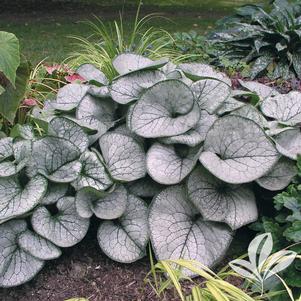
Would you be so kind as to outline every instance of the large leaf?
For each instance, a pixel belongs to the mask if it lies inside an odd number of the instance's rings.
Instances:
[[[128,125],[131,130],[140,136],[148,138],[165,137],[173,136],[183,134],[195,126],[200,117],[200,111],[198,105],[194,100],[194,96],[188,86],[178,80],[168,80],[158,83],[147,90],[129,113],[128,120]]]
[[[226,100],[230,97],[231,91],[231,87],[227,84],[219,80],[209,79],[204,80],[200,80],[192,84],[191,89],[193,92],[195,97],[199,104],[200,108],[206,110],[212,115],[223,103]]]
[[[25,63],[21,63],[17,70],[17,75],[16,79],[15,86],[9,83],[6,88],[4,92],[0,95],[0,112],[9,122],[13,123],[17,109],[24,96],[26,89],[30,73],[30,68],[28,62],[23,62]],[[1,52],[1,46],[0,49]]]
[[[90,218],[94,214],[99,218],[106,220],[109,220],[118,218],[125,212],[127,204],[128,194],[125,188],[121,185],[118,185],[112,192],[105,194],[93,189],[83,189],[77,192],[76,197],[76,208],[79,215],[84,218]]]
[[[47,181],[44,177],[40,176],[36,176],[29,181],[23,188],[18,178],[16,177],[12,177],[0,178],[0,197],[1,201],[0,206],[0,220],[4,220],[7,219],[24,214],[34,208],[39,202],[46,192],[47,188]]]
[[[281,190],[288,186],[293,178],[297,173],[297,169],[295,165],[295,162],[291,160],[284,157],[281,157],[279,160],[273,167],[269,172],[262,177],[256,180],[257,183],[264,188],[272,191]]]
[[[69,247],[74,245],[81,241],[85,236],[88,230],[89,226],[89,219],[82,218],[77,214],[75,205],[75,201],[73,197],[64,197],[58,200],[56,206],[59,213],[52,213],[45,207],[40,207],[35,210],[32,216],[31,220],[33,228],[38,234],[47,239],[56,245],[60,247]]]
[[[6,159],[12,156],[13,154],[13,139],[10,137],[6,137],[1,139],[0,140],[0,162],[1,162]]]
[[[251,70],[251,77],[252,79],[256,78],[259,74],[266,70],[269,65],[273,62],[273,57],[269,55],[262,55],[255,60]]]
[[[86,80],[90,82],[91,84],[102,85],[107,85],[109,82],[104,73],[91,64],[82,64],[76,71],[77,75],[78,74]]]
[[[196,260],[207,266],[211,266],[217,263],[225,254],[229,246],[232,239],[232,232],[227,226],[212,222],[203,221],[197,209],[187,199],[184,187],[180,186],[173,186],[167,188],[155,197],[151,205],[149,216],[149,221],[152,245],[155,253],[158,260],[175,259],[183,259]]]
[[[167,145],[156,143],[151,146],[148,152],[146,160],[148,174],[158,183],[168,185],[180,183],[191,171],[195,165],[198,159],[200,152],[200,147],[190,148],[184,145]]]
[[[232,91],[232,96],[231,96],[224,101],[221,105],[217,111],[218,116],[219,115],[222,115],[228,112],[230,112],[234,110],[238,109],[246,104],[242,102],[237,100],[233,97],[233,95],[235,91]]]
[[[221,181],[212,175],[205,169],[202,167],[198,167],[189,175],[187,183],[188,197],[193,203],[203,216],[204,220],[221,222],[225,222],[234,230],[252,222],[256,221],[258,216],[257,211],[255,196],[251,189],[248,186],[227,184]]]
[[[98,157],[96,153],[88,151],[84,152],[79,159],[82,164],[82,168],[79,176],[73,183],[72,181],[72,186],[77,190],[87,187],[93,188],[97,190],[105,190],[110,187],[113,183],[108,174],[103,163]]]
[[[164,186],[161,185],[148,176],[147,176],[143,178],[132,182],[128,182],[126,186],[131,195],[132,194],[142,198],[151,198],[153,197],[162,190]]]
[[[291,92],[287,94],[277,95],[279,96],[270,97],[264,100],[261,107],[263,114],[280,122],[293,126],[301,122],[301,93],[296,91]]]
[[[143,149],[137,141],[133,138],[129,136],[116,133],[107,133],[100,138],[99,141],[100,148],[106,164],[112,177],[116,180],[120,181],[124,181],[128,182],[142,178],[146,175],[146,161],[145,154]]]
[[[67,84],[58,91],[56,100],[52,103],[53,108],[63,111],[69,111],[75,109],[86,94],[89,88],[89,86],[88,85],[76,84]]]
[[[272,142],[265,134],[261,127],[251,120],[238,116],[230,115],[219,119],[215,122],[207,134],[204,145],[204,151],[200,156],[201,163],[215,176],[225,182],[235,184],[251,182],[261,177],[268,172],[271,167],[278,161],[278,153]]]
[[[78,176],[82,168],[82,164],[77,160],[80,155],[80,150],[73,144],[67,140],[62,138],[52,137],[46,137],[41,139],[34,142],[33,147],[33,153],[32,158],[37,172],[43,175],[53,182],[57,182],[68,183],[74,181]]]
[[[22,284],[32,279],[42,268],[45,262],[39,259],[38,259],[22,249],[19,245],[18,240],[19,235],[26,230],[27,226],[25,221],[21,220],[14,220],[6,223],[0,226],[0,230],[1,234],[0,239],[0,287],[8,287],[17,286]]]
[[[146,252],[145,251],[149,238],[149,230],[147,221],[148,213],[148,209],[143,200],[133,195],[129,195],[126,210],[122,216],[118,220],[110,221],[106,221],[101,224],[98,230],[98,234],[97,235],[99,244],[104,253],[111,258],[116,261],[124,263],[131,263],[145,256]]]
[[[213,114],[209,114],[206,110],[201,110],[200,117],[200,118],[196,125],[185,133],[175,136],[163,138],[160,139],[160,141],[166,144],[185,144],[191,147],[197,146],[198,145],[205,140],[206,135],[209,129],[216,120],[217,116]]]
[[[19,41],[15,35],[11,33],[0,31],[0,73],[2,72],[4,75],[10,82],[14,87],[15,84],[17,67],[18,68],[20,64],[20,52]]]
[[[54,204],[61,198],[66,195],[66,194],[68,190],[68,184],[60,183],[56,183],[48,182],[48,185],[46,193],[40,201],[41,204],[48,205]]]
[[[134,100],[137,100],[146,89],[152,86],[156,83],[165,79],[165,77],[163,73],[159,71],[138,71],[119,77],[113,81],[110,89],[111,97],[118,103],[122,104],[126,104]]]

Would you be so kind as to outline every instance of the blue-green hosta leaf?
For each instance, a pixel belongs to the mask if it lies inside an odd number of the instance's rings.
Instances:
[[[47,180],[43,177],[38,175],[30,180],[23,189],[18,177],[12,177],[0,178],[0,197],[1,201],[0,206],[0,220],[10,219],[10,218],[21,215],[29,211],[35,207],[39,202],[42,198],[46,192],[47,188]]]
[[[191,171],[195,165],[198,159],[200,152],[200,147],[190,148],[184,145],[167,145],[156,143],[151,146],[147,153],[146,164],[148,173],[157,183],[168,185],[180,183]]]
[[[204,151],[200,156],[200,160],[203,165],[207,169],[218,178],[227,183],[236,184],[251,182],[265,175],[273,166],[277,161],[279,156],[277,151],[272,142],[265,134],[262,128],[257,124],[251,120],[238,116],[232,115],[228,115],[217,120],[208,132],[204,144]]]
[[[219,72],[213,69],[211,66],[203,64],[197,63],[185,63],[179,65],[178,68],[183,71],[186,76],[191,79],[195,81],[206,78],[218,79],[219,80],[226,83],[228,86],[232,86],[231,79],[227,77],[224,73]]]
[[[123,185],[119,185],[111,192],[105,194],[101,192],[94,189],[83,189],[77,192],[76,197],[76,208],[79,215],[84,218],[90,218],[94,214],[99,218],[106,220],[110,220],[118,218],[125,212],[127,204],[128,194],[126,190]]]
[[[82,152],[83,152],[88,148],[89,142],[87,135],[85,133],[81,127],[77,124],[69,119],[62,117],[58,117],[51,120],[48,127],[48,135],[51,136],[62,138],[69,141],[76,146]]]
[[[165,75],[159,71],[138,71],[119,77],[112,82],[110,89],[110,94],[114,101],[121,104],[126,104],[130,102],[138,99],[145,90],[152,86],[156,83],[165,79]]]
[[[263,114],[280,122],[289,125],[293,126],[301,122],[301,92],[293,91],[287,94],[283,94],[265,99],[262,104],[261,107]]]
[[[41,139],[34,142],[33,147],[33,163],[38,173],[42,174],[51,181],[55,182],[68,183],[74,181],[78,176],[82,168],[82,164],[78,160],[80,154],[80,150],[73,144],[67,140],[62,138],[54,137],[46,137]]]
[[[232,240],[232,231],[225,225],[212,222],[203,221],[198,211],[192,203],[187,200],[187,195],[183,186],[173,186],[167,188],[155,197],[150,207],[149,220],[152,246],[158,260],[177,259],[181,259],[196,260],[207,266],[211,266],[217,263],[225,254]]]
[[[231,94],[231,87],[227,84],[219,80],[209,79],[204,80],[200,80],[196,82],[191,85],[191,90],[193,91],[195,98],[198,102],[201,109],[207,110],[211,115],[218,110],[225,100],[229,98]]]
[[[86,94],[89,88],[89,86],[88,85],[76,84],[67,84],[58,91],[56,100],[51,103],[52,107],[57,110],[66,111],[70,111],[76,108],[80,102],[81,100]]]
[[[273,137],[276,142],[276,146],[278,151],[284,156],[289,158],[293,160],[297,160],[297,156],[301,153],[301,136],[300,129],[296,128],[292,128],[294,129],[288,129]]]
[[[210,114],[206,111],[201,109],[200,118],[196,125],[185,133],[180,135],[170,137],[162,138],[161,137],[160,141],[166,144],[183,144],[187,145],[191,147],[194,147],[198,145],[205,140],[206,135],[209,129],[212,125],[217,119],[217,116],[213,114]]]
[[[151,198],[153,197],[162,190],[164,186],[154,181],[151,177],[147,176],[143,178],[129,183],[128,182],[126,186],[129,192],[129,193],[142,198]]]
[[[54,204],[61,198],[66,195],[66,194],[68,190],[68,184],[60,183],[56,183],[48,182],[48,185],[47,190],[45,194],[41,200],[40,199],[40,204],[47,205]]]
[[[41,260],[34,257],[20,247],[18,243],[18,238],[20,234],[26,230],[27,226],[25,221],[21,220],[13,220],[1,225],[0,226],[0,233],[1,231],[0,240],[0,287],[8,287],[17,286],[22,284],[32,279],[42,268],[45,262]]]
[[[94,152],[86,151],[80,156],[79,160],[82,164],[82,168],[79,176],[73,183],[72,181],[72,186],[77,190],[87,187],[93,188],[97,190],[105,190],[109,188],[113,183],[108,174],[103,163]]]
[[[198,167],[189,175],[187,182],[188,197],[200,212],[205,220],[209,221],[224,222],[230,226],[234,230],[252,222],[256,221],[258,216],[255,195],[249,187],[241,185],[226,184],[212,175],[203,167]]]
[[[263,128],[267,128],[268,127],[268,123],[267,121],[261,113],[253,106],[249,104],[245,104],[245,105],[231,112],[232,115],[235,115],[247,118],[251,120],[252,120]]]
[[[107,85],[109,82],[104,73],[91,64],[82,64],[76,71],[76,73],[80,75],[82,77],[87,81],[88,81],[92,84],[101,85]]]
[[[54,259],[60,257],[61,253],[61,250],[49,241],[48,240],[29,230],[27,230],[23,232],[18,236],[18,245],[25,251],[31,255],[41,260],[49,260]]]
[[[279,94],[275,89],[263,84],[259,83],[255,81],[245,81],[239,80],[240,85],[246,89],[258,95],[258,96],[261,102],[262,101],[269,97],[273,97],[274,96],[279,95]]]
[[[246,104],[242,102],[237,100],[233,97],[230,96],[224,101],[218,109],[217,112],[218,115],[222,115],[229,112],[233,111],[240,108],[241,107],[245,105]]]
[[[148,138],[167,137],[178,135],[185,133],[196,125],[200,117],[200,112],[198,104],[194,101],[194,97],[188,86],[178,80],[166,80],[155,85],[150,88],[142,95],[140,99],[128,113],[131,114],[128,118],[128,125],[131,130],[140,136]]]
[[[113,260],[124,263],[131,263],[145,256],[145,251],[149,238],[149,229],[147,220],[148,216],[148,210],[147,206],[142,199],[132,195],[129,195],[128,202],[125,212],[118,220],[110,221],[106,221],[101,224],[98,230],[98,234],[97,235],[99,244],[103,252]]]
[[[10,137],[6,137],[1,139],[0,140],[0,162],[12,156],[13,154],[13,139]]]
[[[75,199],[72,197],[63,197],[57,202],[56,206],[59,213],[53,214],[45,207],[40,207],[35,210],[32,216],[31,220],[33,228],[36,233],[47,239],[56,245],[60,247],[70,247],[76,244],[82,240],[85,236],[88,230],[89,226],[89,219],[81,218],[77,213],[75,203]]]
[[[133,138],[129,136],[116,133],[107,133],[99,139],[99,143],[102,154],[109,171],[113,179],[119,181],[123,181],[127,182],[135,180],[142,178],[146,175],[146,157],[143,149],[139,143]]]
[[[273,167],[269,172],[262,177],[256,180],[257,183],[264,188],[273,191],[281,190],[288,186],[293,178],[293,177],[297,175],[297,169],[294,161],[291,160],[284,157],[281,157],[279,160]]]

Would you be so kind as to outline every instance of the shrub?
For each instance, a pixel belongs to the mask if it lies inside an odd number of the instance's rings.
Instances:
[[[60,248],[69,247],[79,242],[87,233],[91,217],[96,216],[100,223],[97,235],[99,244],[104,253],[116,261],[127,263],[137,260],[145,255],[145,248],[150,238],[153,248],[158,259],[195,259],[208,266],[216,264],[226,252],[235,230],[257,219],[257,208],[251,182],[255,181],[263,187],[272,190],[286,187],[296,172],[291,168],[300,150],[300,133],[294,126],[300,122],[301,110],[301,94],[297,92],[281,95],[266,86],[251,82],[241,82],[245,90],[231,90],[230,79],[205,64],[183,64],[176,66],[166,60],[153,61],[144,57],[128,53],[117,56],[112,63],[119,75],[111,83],[94,65],[81,65],[76,73],[86,80],[86,84],[69,84],[60,89],[54,101],[46,102],[44,109],[34,108],[31,118],[46,132],[39,138],[29,125],[20,127],[15,139],[7,138],[0,140],[0,190],[1,200],[0,209],[1,231],[0,244],[0,287],[19,285],[29,280],[42,268],[44,261],[58,257],[61,252]],[[245,102],[249,95],[255,105]]]
[[[211,33],[211,40],[217,49],[215,56],[216,63],[221,64],[220,58],[225,57],[232,61],[244,61],[252,65],[251,74],[252,78],[268,73],[271,78],[275,79],[280,77],[284,78],[301,77],[300,50],[301,52],[301,5],[297,1],[292,3],[285,0],[274,1],[270,10],[265,10],[259,6],[253,5],[248,5],[238,9],[236,14],[229,18],[223,19],[219,22],[220,26],[217,32]]]

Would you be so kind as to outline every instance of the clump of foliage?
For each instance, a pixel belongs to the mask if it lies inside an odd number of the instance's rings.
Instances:
[[[211,40],[217,49],[215,56],[215,63],[220,64],[220,58],[224,57],[232,61],[243,61],[251,65],[251,77],[254,78],[263,74],[268,74],[271,78],[275,79],[280,77],[284,78],[301,77],[301,65],[300,61],[301,41],[301,5],[299,1],[289,2],[285,0],[275,0],[270,9],[264,10],[261,6],[255,5],[247,5],[238,9],[235,15],[226,18],[219,21],[219,29],[215,32],[211,34]]]
[[[91,64],[84,64],[75,71],[85,82],[81,84],[75,83],[66,85],[58,91],[54,101],[46,101],[43,109],[37,107],[32,110],[32,121],[42,129],[40,137],[28,125],[20,126],[14,137],[0,140],[0,192],[1,198],[0,217],[0,286],[5,287],[18,285],[29,280],[42,268],[44,261],[59,257],[62,248],[72,246],[82,240],[88,230],[91,216],[100,221],[97,238],[102,251],[114,260],[125,263],[136,261],[145,255],[145,250],[149,238],[158,260],[182,258],[197,260],[208,266],[216,264],[227,251],[236,229],[257,220],[257,207],[252,185],[254,181],[268,190],[284,189],[295,175],[294,164],[297,154],[301,152],[300,133],[296,127],[301,117],[301,94],[295,91],[283,96],[267,86],[252,82],[241,82],[242,90],[232,90],[230,80],[225,74],[217,72],[209,66],[201,64],[186,64],[174,65],[166,59],[155,61],[135,54],[125,53],[117,56],[112,63],[118,76],[110,82],[104,73]]]

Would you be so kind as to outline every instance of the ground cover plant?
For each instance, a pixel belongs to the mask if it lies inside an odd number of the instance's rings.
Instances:
[[[0,140],[1,157],[0,170],[0,193],[2,200],[0,210],[1,230],[0,253],[0,287],[16,286],[28,281],[38,273],[46,260],[57,258],[61,253],[61,248],[70,247],[82,240],[87,233],[92,215],[100,222],[97,237],[101,250],[115,261],[129,263],[144,257],[149,239],[158,260],[183,258],[197,260],[208,266],[213,266],[223,258],[237,229],[256,220],[258,215],[255,197],[252,187],[254,181],[268,190],[277,190],[285,188],[296,174],[293,166],[300,149],[300,134],[296,126],[300,121],[300,93],[281,94],[266,86],[253,82],[241,82],[241,90],[232,90],[229,77],[206,65],[198,64],[186,64],[174,65],[166,59],[155,61],[129,52],[118,56],[113,60],[113,65],[119,75],[110,82],[102,72],[92,65],[86,64],[79,67],[76,72],[84,80],[83,84],[68,84],[58,91],[55,100],[46,102],[43,109],[36,107],[32,112],[32,119],[43,131],[41,136],[29,125],[21,126],[13,139],[8,137]]]

